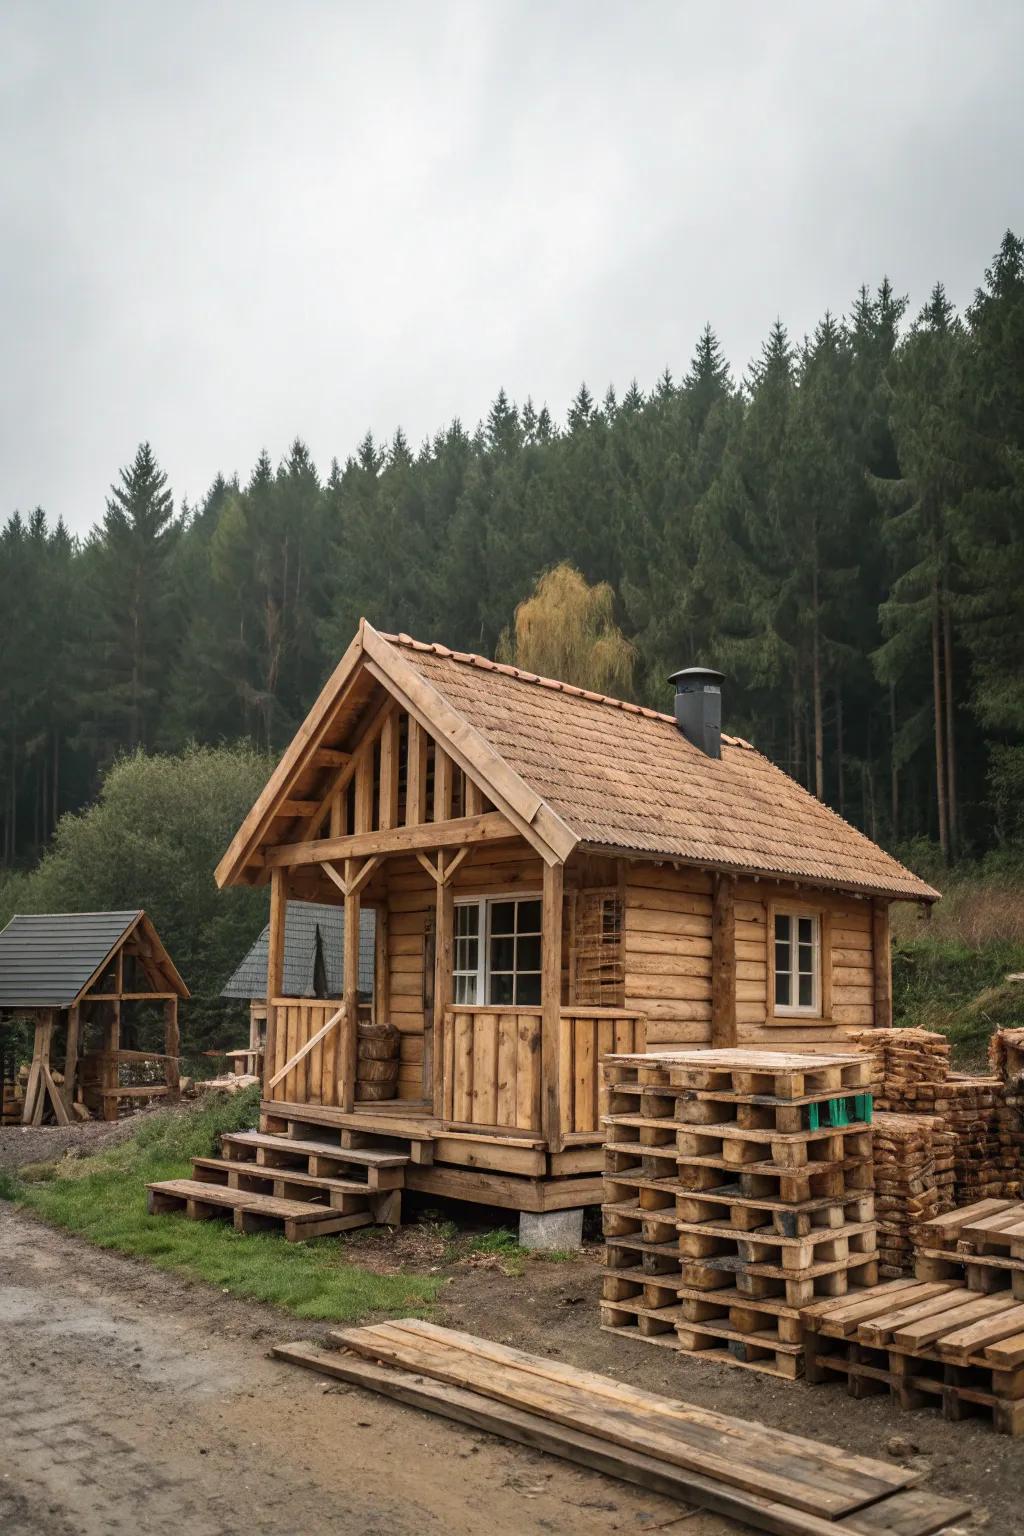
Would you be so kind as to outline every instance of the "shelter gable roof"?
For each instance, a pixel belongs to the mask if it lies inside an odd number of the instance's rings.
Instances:
[[[0,935],[0,1008],[64,1008],[72,1006],[137,928],[145,928],[145,939],[153,953],[153,961],[167,977],[166,989],[187,998],[189,993],[144,911],[137,910],[116,912],[14,915]]]
[[[328,996],[341,996],[343,986],[344,909],[336,905],[289,900],[286,906],[283,982],[282,996],[313,997],[316,953],[316,933],[320,930]],[[267,987],[269,924],[264,929],[222,989],[222,997],[248,999],[265,999]],[[372,995],[375,952],[375,914],[372,908],[364,907],[360,913],[359,990],[362,995]]]

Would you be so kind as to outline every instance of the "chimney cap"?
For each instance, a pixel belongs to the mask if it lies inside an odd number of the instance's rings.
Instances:
[[[676,685],[677,692],[682,691],[685,687],[703,684],[719,685],[725,680],[725,674],[712,668],[696,666],[678,670],[669,676],[668,681]]]

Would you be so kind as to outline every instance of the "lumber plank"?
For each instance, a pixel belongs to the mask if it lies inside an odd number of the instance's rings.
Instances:
[[[761,1492],[810,1513],[849,1514],[894,1488],[916,1482],[916,1475],[878,1463],[863,1463],[805,1441],[650,1394],[638,1396],[608,1379],[564,1367],[548,1370],[548,1362],[462,1335],[466,1343],[453,1343],[449,1329],[439,1337],[417,1327],[389,1324],[331,1334],[341,1345],[400,1368],[416,1370],[454,1386],[468,1387],[505,1404],[540,1413],[560,1424],[587,1432],[753,1492]]]
[[[772,1536],[834,1536],[838,1528],[832,1521],[794,1510],[769,1499],[722,1485],[710,1478],[665,1463],[549,1421],[541,1416],[497,1403],[482,1395],[310,1343],[297,1342],[273,1346],[272,1353],[278,1359],[335,1377],[417,1407],[630,1482],[648,1490],[693,1503],[725,1517],[737,1519]],[[845,1523],[841,1529],[857,1530]]]

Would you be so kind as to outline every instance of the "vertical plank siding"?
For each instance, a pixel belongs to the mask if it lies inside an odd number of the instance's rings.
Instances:
[[[458,1007],[448,1009],[445,1014],[443,1118],[452,1124],[540,1132],[541,1075],[540,1068],[541,1008],[508,1010]]]

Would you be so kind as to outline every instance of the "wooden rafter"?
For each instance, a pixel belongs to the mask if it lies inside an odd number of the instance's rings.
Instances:
[[[385,722],[397,707],[391,696],[386,696],[364,725],[353,744],[351,753],[345,754],[346,760],[333,775],[312,813],[306,820],[301,830],[302,838],[311,838],[319,831],[335,800],[346,792],[353,779],[366,764],[368,757],[372,766],[373,751],[382,733]]]

